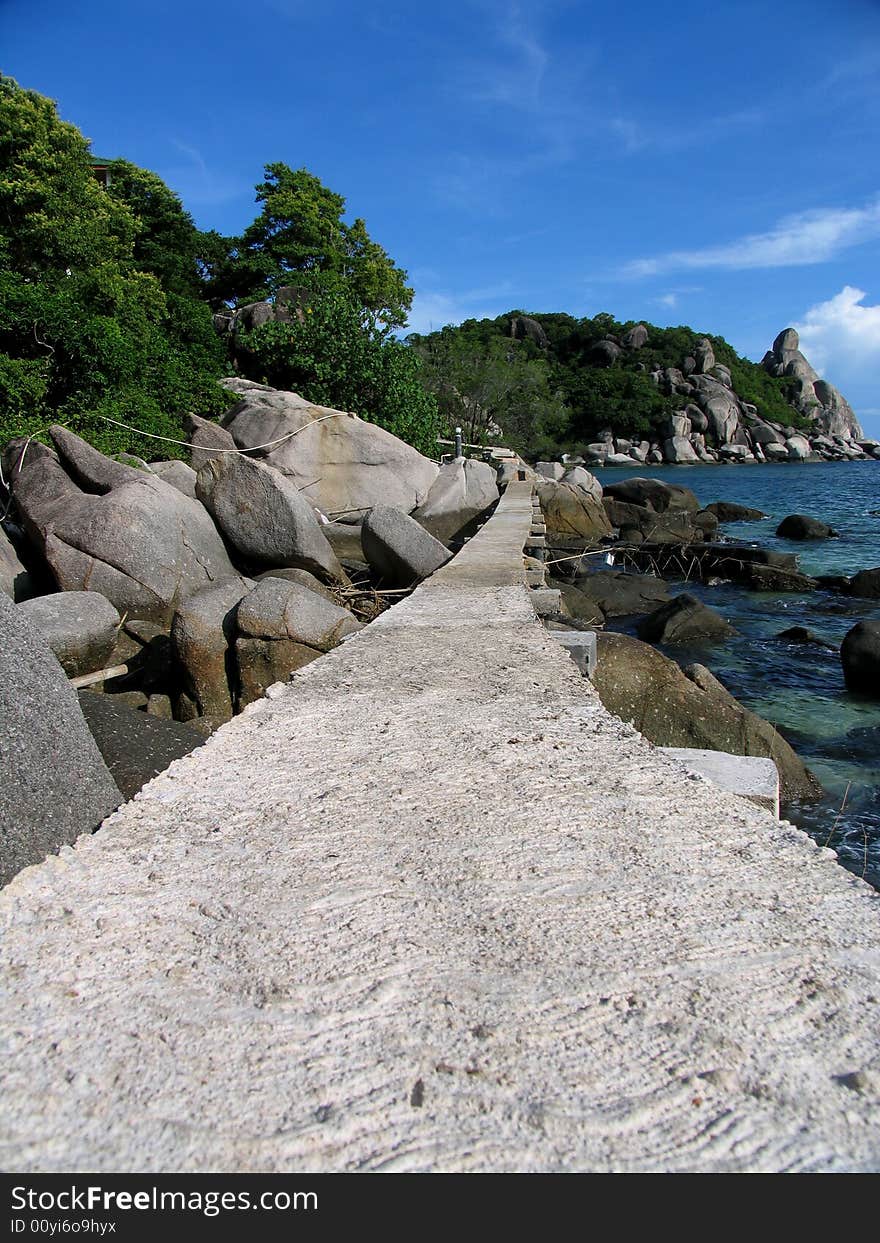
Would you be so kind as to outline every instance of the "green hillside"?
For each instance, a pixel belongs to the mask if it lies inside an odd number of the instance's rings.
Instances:
[[[502,428],[505,440],[526,456],[579,451],[607,428],[620,438],[661,439],[665,417],[687,406],[687,397],[663,392],[650,373],[668,368],[681,369],[704,337],[711,343],[717,363],[729,369],[733,388],[740,401],[755,406],[760,417],[788,426],[803,426],[806,422],[790,403],[791,380],[771,377],[762,367],[740,356],[723,337],[700,333],[686,326],[663,328],[642,321],[648,332],[647,342],[639,348],[624,349],[611,361],[596,347],[603,341],[619,345],[637,321],[619,322],[607,313],[580,320],[564,313],[530,315],[516,309],[494,319],[473,320],[426,335],[413,334],[407,339],[422,357],[425,380],[435,393],[448,424],[461,423],[470,439],[494,438],[493,424]]]

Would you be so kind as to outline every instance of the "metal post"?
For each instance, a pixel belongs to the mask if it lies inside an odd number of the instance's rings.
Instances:
[[[456,458],[462,458],[462,430],[460,426],[456,426],[455,429],[455,454]]]

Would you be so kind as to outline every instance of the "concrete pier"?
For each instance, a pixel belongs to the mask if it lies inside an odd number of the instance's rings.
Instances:
[[[522,575],[522,550],[533,518],[529,485],[512,484],[491,520],[458,556],[404,602],[230,723],[63,856],[24,871],[0,895],[2,920],[2,1161],[6,1170],[865,1170],[880,1167],[880,897],[789,824],[687,772],[602,708],[588,680],[536,618]]]

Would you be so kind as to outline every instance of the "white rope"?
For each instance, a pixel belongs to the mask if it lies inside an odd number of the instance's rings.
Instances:
[[[146,432],[132,426],[105,416],[97,416],[104,421],[149,438],[180,446],[212,453],[234,453],[238,454],[251,453],[258,450],[270,448],[280,444],[316,424],[337,417],[349,417],[348,413],[343,411],[336,411],[332,413],[310,421],[299,428],[272,441],[242,449],[215,448],[208,446],[195,444]]]

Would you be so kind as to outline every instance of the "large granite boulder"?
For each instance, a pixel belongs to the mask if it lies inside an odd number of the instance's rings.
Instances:
[[[612,528],[601,501],[595,494],[573,484],[540,479],[536,484],[536,493],[540,503],[549,535],[572,536],[590,543],[596,543],[612,535]]]
[[[566,470],[561,482],[569,485],[578,488],[596,501],[601,501],[603,494],[603,488],[594,475],[581,466],[572,466]]]
[[[409,513],[424,501],[439,472],[437,465],[385,430],[352,414],[313,405],[295,393],[281,391],[238,378],[229,378],[222,383],[241,400],[223,416],[222,424],[241,449],[254,449],[254,455],[284,473],[328,517],[345,517],[347,521],[356,521],[375,505],[390,505]],[[267,448],[254,448],[281,440]]]
[[[621,344],[625,349],[632,350],[638,350],[647,344],[649,334],[646,326],[642,323],[638,323],[624,334],[621,339]]]
[[[262,696],[271,684],[289,679],[290,674],[336,646],[344,637],[361,629],[361,624],[346,610],[330,603],[300,584],[272,577],[263,580],[238,605],[236,624],[239,636],[236,642],[240,684],[240,706],[245,706]]]
[[[412,517],[440,542],[448,542],[473,520],[499,500],[496,470],[489,464],[479,460],[461,458],[443,464],[423,503],[413,511]]]
[[[795,461],[805,461],[811,456],[812,450],[809,440],[805,436],[793,435],[786,440],[786,447],[789,459]]]
[[[798,390],[795,403],[800,412],[813,420],[819,429],[831,435],[839,435],[849,440],[859,440],[863,433],[849,404],[834,386],[821,379],[800,350],[798,332],[793,328],[786,328],[778,335],[761,364],[774,376],[790,376],[797,382]]]
[[[118,702],[117,697],[85,690],[79,693],[79,705],[89,730],[112,777],[125,799],[130,799],[149,781],[162,772],[175,760],[189,753],[205,741],[205,735],[188,725],[137,710]]]
[[[197,473],[192,467],[179,460],[150,462],[150,472],[159,476],[164,482],[169,483],[191,499],[197,499],[195,490]]]
[[[76,697],[56,657],[19,607],[0,593],[0,754],[3,758],[3,773],[0,782],[0,883],[5,883],[24,867],[37,862],[94,828],[122,802],[122,795],[114,783],[87,728]]]
[[[660,513],[649,507],[629,503],[610,497],[607,488],[602,504],[609,521],[619,534],[622,543],[686,543],[698,538],[703,538],[702,529],[695,524],[696,513],[670,510]]]
[[[682,593],[643,618],[637,625],[637,632],[640,639],[651,642],[669,644],[684,644],[696,641],[718,641],[739,633],[722,617],[689,593]]]
[[[676,436],[668,439],[664,442],[663,451],[665,460],[672,464],[693,464],[699,461],[698,455],[690,441],[686,436]]]
[[[23,601],[18,607],[32,625],[38,630],[61,664],[66,674],[71,678],[97,671],[105,667],[115,647],[121,624],[120,616],[110,601],[96,591],[66,591]]]
[[[256,584],[248,578],[231,578],[217,585],[204,589],[181,604],[174,616],[170,637],[176,659],[182,672],[186,699],[181,703],[192,710],[180,713],[186,717],[199,716],[208,718],[212,728],[232,718],[237,703],[238,691],[238,673],[235,656],[236,614],[240,601],[254,589]]]
[[[217,423],[202,418],[191,413],[184,420],[184,425],[191,448],[191,465],[197,473],[207,461],[229,456],[234,456],[237,445],[230,433]]]
[[[862,620],[849,630],[845,636],[841,648],[841,660],[845,682],[849,690],[873,698],[880,698],[880,621]]]
[[[204,507],[155,475],[113,462],[64,429],[51,429],[61,457],[42,446],[31,446],[21,467],[12,476],[13,495],[29,536],[42,550],[59,588],[64,591],[96,591],[107,597],[120,614],[163,622],[169,621],[178,602],[211,583],[235,574],[222,540]],[[95,490],[84,492],[76,479]]]
[[[545,461],[541,460],[536,462],[534,469],[536,474],[543,479],[547,479],[553,481],[557,481],[561,480],[565,473],[566,469],[563,463],[558,461]]]
[[[715,366],[715,357],[712,345],[708,338],[702,338],[697,343],[694,349],[695,371],[699,374],[709,373]]]
[[[822,796],[821,786],[773,725],[742,706],[710,672],[699,664],[683,669],[649,645],[623,634],[598,634],[598,659],[593,683],[605,707],[632,725],[657,746],[716,750],[741,755],[770,756],[779,768],[782,801],[797,799],[813,800]]]
[[[361,528],[361,545],[369,566],[387,587],[408,587],[432,574],[450,559],[450,551],[411,517],[399,510],[387,505],[375,506],[364,519]]]
[[[0,527],[0,590],[14,600],[23,600],[29,593],[31,588],[30,577],[24,565],[19,559],[15,547],[4,530]]]
[[[270,466],[238,455],[226,455],[206,462],[198,473],[196,487],[198,497],[232,545],[248,562],[262,566],[297,566],[314,573],[327,581],[344,581],[346,576],[333,549],[324,535],[314,510],[290,478]]]

